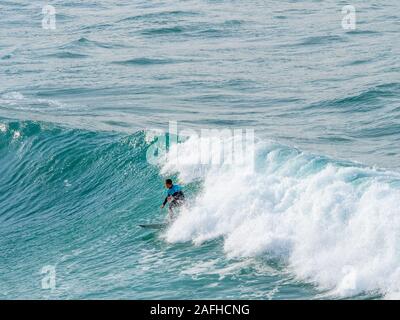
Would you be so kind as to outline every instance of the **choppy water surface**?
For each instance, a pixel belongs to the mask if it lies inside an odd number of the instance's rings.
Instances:
[[[357,29],[350,31],[342,29],[342,8],[348,2],[336,1],[51,1],[57,12],[55,30],[42,29],[42,4],[25,1],[1,1],[0,11],[0,297],[7,299],[24,298],[230,298],[242,299],[395,298],[399,292],[400,200],[400,87],[399,2],[392,0],[377,3],[370,1],[353,1],[357,11]],[[257,136],[255,172],[221,165],[208,170],[167,162],[154,167],[146,161],[148,128],[166,127],[172,119],[185,128],[254,128]],[[159,205],[163,197],[162,180],[171,175],[184,183],[190,204],[171,227],[163,232],[145,232],[137,227],[138,223],[160,219]],[[41,289],[42,267],[55,265],[57,285],[54,291]],[[184,143],[185,156],[190,157],[198,142],[191,140]]]

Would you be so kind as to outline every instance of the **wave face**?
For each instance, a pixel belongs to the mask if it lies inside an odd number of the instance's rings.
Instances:
[[[8,299],[19,298],[227,298],[275,299],[288,298],[349,298],[397,297],[400,286],[398,275],[400,235],[400,175],[395,172],[376,169],[311,154],[273,142],[257,141],[255,166],[211,165],[185,165],[167,159],[158,166],[150,165],[146,158],[153,137],[151,132],[140,131],[132,135],[71,129],[41,122],[0,120],[0,242],[1,296]],[[163,220],[166,214],[158,211],[164,194],[162,183],[166,177],[171,177],[183,184],[189,200],[169,229],[162,233],[144,232],[137,224]],[[48,265],[57,269],[57,287],[51,292],[41,289],[42,269]],[[200,140],[191,138],[175,147],[186,163],[195,156]]]
[[[123,274],[131,266],[139,266],[148,245],[141,238],[143,234],[136,225],[155,216],[159,203],[153,199],[159,196],[162,186],[159,182],[157,170],[145,163],[146,142],[144,132],[139,132],[131,136],[64,128],[51,124],[29,121],[10,121],[0,120],[0,271],[0,297],[8,299],[21,298],[92,298],[119,297],[119,290],[123,291],[122,296],[135,297],[135,292],[149,279],[147,275],[132,277]],[[41,289],[42,276],[41,271],[46,266],[54,267],[57,272],[57,288],[51,291]],[[125,280],[118,281],[112,277],[127,278],[125,291],[121,289]]]
[[[176,161],[164,165],[164,172],[179,172],[181,179],[187,182],[201,178],[204,187],[191,207],[185,211],[167,232],[166,239],[172,243],[191,241],[197,245],[213,239],[223,238],[224,251],[228,257],[257,257],[266,256],[284,261],[287,268],[299,279],[313,283],[321,289],[329,291],[333,296],[346,297],[368,292],[392,296],[397,296],[400,289],[399,271],[400,257],[400,175],[393,172],[381,171],[348,163],[341,163],[321,157],[311,155],[271,142],[257,145],[256,167],[254,171],[246,167],[233,167],[227,164],[215,165],[201,170],[196,166],[179,165]],[[197,150],[201,142],[193,137],[179,147],[179,154],[185,150]]]

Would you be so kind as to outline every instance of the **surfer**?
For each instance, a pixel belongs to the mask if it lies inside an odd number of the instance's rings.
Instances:
[[[179,207],[183,205],[185,199],[184,194],[181,187],[178,185],[173,183],[171,179],[167,179],[165,182],[165,186],[167,189],[167,195],[162,205],[161,204],[161,208],[164,208],[168,201],[169,203],[169,218],[172,219],[174,214],[174,209],[178,209]]]

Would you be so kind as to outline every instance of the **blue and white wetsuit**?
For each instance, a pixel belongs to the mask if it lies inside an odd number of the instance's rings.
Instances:
[[[171,210],[182,205],[185,199],[184,194],[181,187],[178,185],[172,185],[167,191],[167,195],[163,203],[164,207],[168,201],[168,198],[171,197],[173,198],[169,205],[169,209]]]

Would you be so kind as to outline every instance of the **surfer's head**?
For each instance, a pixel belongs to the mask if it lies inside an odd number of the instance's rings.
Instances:
[[[171,179],[166,179],[165,184],[166,188],[168,188],[168,189],[172,187],[173,185],[173,183]]]

